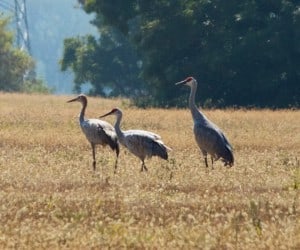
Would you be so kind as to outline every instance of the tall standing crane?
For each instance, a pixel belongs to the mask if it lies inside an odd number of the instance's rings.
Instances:
[[[191,90],[189,98],[189,105],[194,123],[194,131],[195,139],[204,157],[205,161],[206,167],[208,167],[207,158],[207,154],[211,155],[212,162],[221,158],[225,166],[229,165],[231,167],[234,163],[234,159],[232,147],[223,133],[220,128],[208,119],[197,107],[195,103],[195,96],[197,88],[197,81],[192,77],[188,77],[184,80],[175,84],[178,85],[185,85],[190,86]]]
[[[96,170],[95,147],[98,143],[103,146],[109,145],[112,150],[116,151],[115,172],[116,172],[118,160],[119,152],[119,145],[115,131],[112,125],[105,121],[97,119],[85,119],[85,112],[87,105],[87,98],[84,94],[80,94],[75,98],[68,101],[68,103],[77,101],[81,103],[82,107],[79,118],[79,121],[81,128],[87,139],[90,143],[92,148],[93,160],[93,169]]]
[[[146,171],[148,170],[144,162],[146,157],[158,156],[159,157],[166,160],[168,159],[168,154],[167,150],[172,150],[166,146],[162,141],[160,136],[154,133],[148,131],[140,130],[133,130],[121,131],[120,125],[122,118],[122,111],[118,108],[114,108],[108,113],[104,115],[100,116],[100,118],[110,115],[115,115],[116,117],[115,130],[118,137],[119,142],[129,150],[133,154],[139,158],[142,162],[141,171],[145,170]]]

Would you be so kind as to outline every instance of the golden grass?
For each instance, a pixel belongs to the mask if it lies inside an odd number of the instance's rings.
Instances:
[[[93,172],[90,146],[79,128],[77,118],[80,108],[80,103],[65,103],[72,96],[61,96],[6,94],[0,96],[0,201],[0,248],[31,249],[69,248],[74,249],[106,248],[197,249],[300,249],[300,111],[284,110],[277,111],[263,110],[222,110],[204,111],[208,117],[222,128],[235,149],[235,166],[230,169],[224,168],[220,162],[216,162],[214,170],[205,168],[203,160],[193,138],[191,115],[187,109],[149,109],[145,110],[129,107],[127,100],[108,100],[90,97],[86,117],[98,117],[117,105],[124,110],[123,129],[141,129],[150,130],[161,135],[165,143],[173,149],[168,162],[154,158],[146,162],[149,172],[140,174],[140,161],[121,147],[118,173],[113,175],[115,154],[107,148],[97,147],[97,171]],[[108,121],[114,124],[114,117],[109,117]]]

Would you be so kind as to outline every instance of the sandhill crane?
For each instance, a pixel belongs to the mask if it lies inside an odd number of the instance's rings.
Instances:
[[[100,116],[100,118],[110,115],[115,115],[116,117],[115,130],[118,137],[119,142],[129,150],[133,154],[139,158],[142,162],[141,171],[145,170],[146,171],[148,170],[144,162],[146,157],[158,156],[166,160],[168,159],[168,154],[167,150],[172,150],[166,146],[162,141],[160,136],[154,133],[148,131],[140,130],[131,130],[123,131],[120,129],[120,125],[122,118],[122,111],[118,108],[114,108],[108,113],[104,115]]]
[[[109,145],[111,149],[116,151],[115,172],[116,172],[119,153],[119,144],[117,140],[117,136],[114,129],[112,125],[105,121],[97,119],[86,119],[84,118],[87,105],[87,98],[84,94],[80,94],[75,98],[68,101],[68,103],[77,101],[81,103],[82,107],[79,118],[79,121],[81,128],[87,139],[90,143],[92,148],[93,160],[93,169],[96,170],[95,147],[98,143],[103,146]]]
[[[205,161],[206,167],[208,167],[207,158],[207,154],[211,154],[212,163],[220,158],[225,164],[225,166],[229,165],[230,167],[234,165],[234,160],[233,151],[231,146],[227,139],[219,127],[212,122],[200,111],[198,109],[195,104],[195,95],[197,88],[197,81],[193,77],[189,77],[184,80],[175,84],[178,85],[185,85],[190,86],[191,90],[189,98],[189,107],[191,111],[192,117],[194,121],[194,131],[195,139],[204,157]]]

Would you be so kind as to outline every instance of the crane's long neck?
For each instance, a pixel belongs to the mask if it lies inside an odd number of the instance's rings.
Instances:
[[[87,106],[87,101],[83,101],[85,102],[82,102],[82,107],[79,118],[80,123],[84,122],[85,111]]]
[[[203,115],[201,111],[199,111],[195,103],[195,98],[197,87],[197,82],[194,80],[191,86],[191,90],[189,98],[189,107],[191,111],[194,122],[201,121],[205,120],[206,119],[204,115]]]
[[[123,142],[124,134],[121,129],[120,126],[122,118],[122,113],[118,113],[116,117],[116,121],[114,126],[115,128],[116,133],[118,138],[121,143]]]

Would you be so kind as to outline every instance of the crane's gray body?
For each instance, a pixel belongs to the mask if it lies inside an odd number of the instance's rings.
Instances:
[[[160,136],[154,133],[148,131],[140,130],[133,130],[123,131],[120,129],[120,125],[122,118],[122,112],[119,108],[115,108],[110,112],[100,117],[104,117],[112,114],[116,115],[117,119],[115,125],[114,125],[117,136],[120,143],[127,148],[130,152],[136,156],[142,161],[142,166],[140,171],[147,170],[144,161],[146,157],[150,158],[153,156],[157,156],[162,158],[166,160],[168,159],[168,154],[167,150],[171,150],[163,143]]]
[[[195,102],[195,95],[197,87],[197,83],[195,79],[190,77],[185,80],[177,84],[184,84],[190,86],[191,90],[189,98],[189,105],[194,123],[194,131],[195,139],[205,159],[206,166],[208,166],[207,161],[207,154],[211,154],[212,160],[217,160],[221,158],[225,165],[233,166],[234,160],[232,147],[223,133],[219,127],[212,122],[196,107]]]
[[[203,122],[194,121],[194,131],[195,139],[202,153],[205,158],[209,153],[213,159],[217,161],[220,157],[224,160],[225,164],[228,163],[233,162],[232,148],[230,144],[221,130],[213,123],[207,119]]]
[[[117,132],[120,143],[126,147],[131,153],[138,157],[143,161],[147,158],[151,158],[153,156],[158,156],[162,158],[167,160],[168,158],[167,149],[161,140],[160,136],[150,132],[141,130],[129,130],[127,131],[123,131],[122,135]]]

